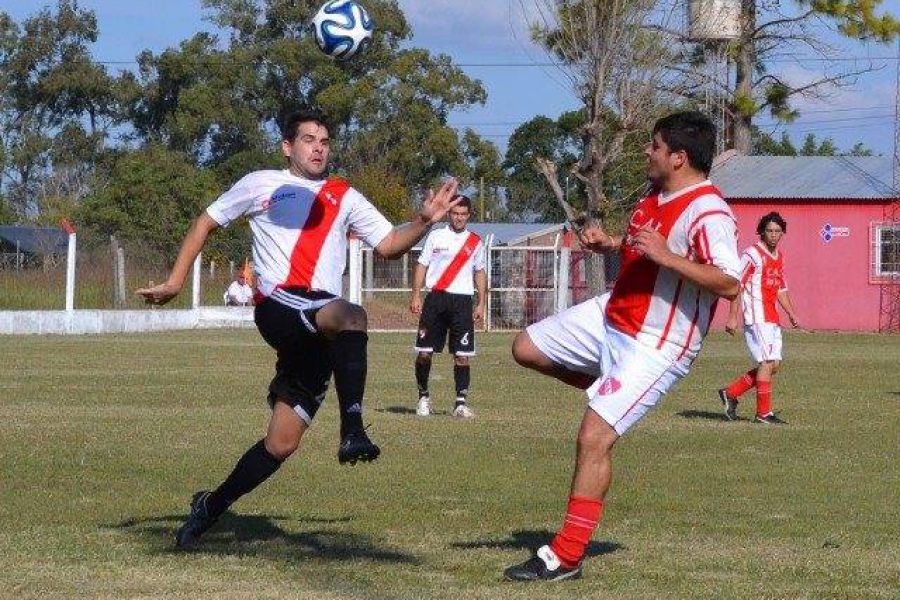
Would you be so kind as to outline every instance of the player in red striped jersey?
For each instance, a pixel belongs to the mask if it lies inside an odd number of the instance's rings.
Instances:
[[[741,258],[741,295],[732,303],[726,330],[733,335],[737,329],[740,309],[742,305],[745,341],[756,366],[738,377],[727,387],[719,390],[718,394],[729,420],[737,420],[738,398],[752,388],[756,387],[756,413],[753,422],[767,424],[785,424],[772,410],[771,391],[772,379],[779,369],[782,357],[782,334],[776,304],[780,304],[785,311],[793,327],[799,327],[799,322],[789,294],[784,276],[784,254],[777,248],[787,228],[786,222],[778,212],[770,212],[760,219],[756,230],[761,240],[743,251]]]
[[[470,359],[475,353],[475,324],[483,321],[487,288],[484,245],[479,237],[466,229],[471,213],[471,199],[460,194],[460,202],[450,210],[448,226],[431,232],[426,238],[415,269],[410,302],[410,312],[420,316],[414,347],[417,352],[415,372],[419,395],[416,412],[420,416],[431,415],[431,402],[428,385],[433,353],[442,351],[446,338],[449,332],[449,351],[454,354],[454,380],[457,398],[451,415],[458,418],[473,418],[474,414],[467,401],[470,378]],[[423,304],[420,291],[426,286],[430,289]],[[473,307],[473,294],[477,288],[477,304]]]
[[[715,144],[715,126],[699,112],[676,113],[657,121],[645,152],[652,191],[635,206],[624,237],[612,236],[593,224],[580,232],[581,245],[598,252],[620,252],[622,266],[612,292],[573,307],[530,326],[515,339],[512,353],[519,364],[587,391],[589,401],[577,438],[575,469],[564,524],[550,543],[540,548],[532,558],[505,571],[505,578],[520,581],[573,579],[581,575],[581,564],[594,529],[601,518],[604,497],[611,482],[613,444],[656,404],[662,395],[687,373],[708,330],[717,297],[734,298],[739,290],[735,219],[720,193],[708,180]]]
[[[231,504],[270,477],[297,448],[323,400],[333,373],[340,408],[341,426],[338,460],[343,464],[376,459],[381,451],[366,435],[362,421],[362,405],[367,369],[367,315],[363,308],[340,298],[349,232],[356,234],[385,258],[400,258],[455,206],[456,180],[449,180],[427,199],[410,223],[394,228],[366,199],[343,179],[328,176],[330,145],[329,128],[320,114],[300,111],[289,116],[282,127],[282,151],[289,168],[281,171],[269,170],[251,172],[209,206],[191,225],[166,283],[136,291],[152,304],[164,304],[178,294],[194,261],[212,231],[245,216],[251,224],[253,261],[257,280],[254,317],[261,335],[277,352],[276,373],[269,387],[269,401],[272,411],[266,435],[244,454],[225,481],[215,491],[197,491],[191,503],[191,514],[175,536],[178,547],[194,544]]]

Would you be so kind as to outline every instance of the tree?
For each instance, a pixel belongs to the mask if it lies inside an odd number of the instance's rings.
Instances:
[[[744,155],[751,152],[753,118],[765,109],[782,122],[791,122],[800,114],[791,104],[796,97],[820,97],[833,87],[852,84],[858,75],[872,68],[844,70],[841,62],[832,60],[840,57],[838,50],[824,41],[821,26],[826,24],[850,39],[888,43],[900,35],[900,23],[892,16],[875,14],[883,0],[806,0],[780,1],[740,0],[741,35],[728,47],[736,68],[734,87],[726,91],[733,147]],[[825,74],[810,81],[797,81],[771,70],[772,58],[798,55],[804,50],[811,51],[823,60]]]
[[[116,122],[116,104],[112,81],[103,67],[92,60],[88,45],[97,40],[98,31],[94,12],[79,9],[76,0],[59,0],[55,11],[45,8],[19,26],[6,13],[0,13],[0,160],[0,186],[19,218],[34,218],[40,215],[45,203],[58,204],[60,200],[75,205],[87,192],[94,162],[104,150],[108,129]]]
[[[502,220],[504,216],[502,208],[499,201],[502,187],[505,179],[497,146],[491,142],[483,139],[474,131],[467,128],[463,134],[462,146],[467,168],[464,183],[477,189],[477,197],[473,197],[473,219],[481,221],[493,221]]]
[[[848,151],[840,151],[830,138],[826,138],[819,142],[814,133],[809,133],[804,139],[803,145],[798,149],[792,141],[786,131],[782,133],[781,138],[777,141],[766,133],[754,128],[753,134],[754,146],[757,155],[784,156],[872,156],[873,152],[861,142],[857,142]]]
[[[589,209],[602,218],[612,209],[611,201],[606,192],[605,180],[610,170],[624,154],[628,138],[635,135],[653,121],[658,109],[660,90],[667,87],[674,90],[677,85],[668,66],[680,48],[681,40],[670,32],[669,22],[676,18],[677,2],[659,2],[655,0],[531,0],[520,0],[523,8],[532,3],[540,16],[532,25],[533,35],[561,64],[561,68],[585,108],[579,132],[578,160],[569,170],[584,187]],[[557,197],[562,198],[565,194],[558,178],[559,165],[551,157],[535,158],[538,167]]]
[[[400,49],[400,43],[411,35],[405,18],[394,0],[370,0],[366,6],[378,25],[372,46],[349,62],[336,62],[318,50],[306,26],[320,3],[316,0],[204,0],[204,6],[212,10],[212,22],[224,29],[228,38],[224,44],[212,33],[202,32],[157,56],[145,51],[139,56],[139,72],[124,74],[120,87],[129,91],[129,114],[134,123],[136,137],[143,142],[159,141],[171,149],[189,154],[197,164],[219,167],[239,155],[260,157],[276,140],[278,123],[284,115],[299,108],[321,108],[331,120],[335,166],[347,172],[360,172],[364,165],[399,176],[410,194],[438,177],[465,167],[457,134],[446,122],[450,111],[484,101],[486,95],[480,83],[471,80],[445,56],[433,56],[421,49]]]
[[[123,240],[141,242],[149,254],[162,257],[170,261],[175,260],[181,241],[192,221],[220,193],[220,185],[211,171],[198,169],[187,154],[172,151],[158,144],[152,144],[141,150],[123,153],[110,160],[108,185],[96,191],[85,199],[76,220],[101,238],[113,234]],[[211,241],[211,252],[216,253],[216,243],[227,247],[227,236],[215,236]]]

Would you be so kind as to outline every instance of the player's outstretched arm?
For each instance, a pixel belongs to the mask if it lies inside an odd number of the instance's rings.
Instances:
[[[152,287],[137,289],[135,293],[143,297],[148,304],[163,305],[179,294],[192,264],[202,249],[209,234],[220,225],[204,211],[192,224],[182,243],[177,259],[166,282]]]
[[[433,224],[442,220],[452,207],[459,203],[460,199],[454,200],[458,186],[456,179],[451,179],[446,182],[436,191],[430,191],[427,198],[416,216],[408,223],[395,227],[375,248],[376,253],[382,257],[392,259],[400,257],[411,249],[430,229]]]

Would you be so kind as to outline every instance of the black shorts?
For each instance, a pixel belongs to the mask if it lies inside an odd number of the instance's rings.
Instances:
[[[459,356],[471,356],[475,354],[475,337],[473,315],[473,300],[471,295],[454,294],[438,291],[429,292],[424,301],[414,348],[420,352],[442,352],[448,332],[450,340],[449,345],[450,352]]]
[[[307,299],[305,294],[297,294],[298,306],[288,306],[268,297],[255,307],[254,316],[257,327],[264,340],[277,352],[276,373],[269,386],[268,400],[271,406],[278,399],[286,401],[307,424],[311,423],[323,400],[328,388],[333,369],[330,342],[322,335],[313,329],[316,313],[323,307],[314,301],[315,308],[301,308]],[[326,299],[321,293],[311,291],[308,295],[317,295],[316,300]]]

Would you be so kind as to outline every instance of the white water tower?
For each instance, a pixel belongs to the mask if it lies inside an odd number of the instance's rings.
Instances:
[[[701,78],[704,91],[703,100],[705,111],[716,123],[717,135],[717,154],[725,150],[726,129],[728,125],[727,112],[727,101],[730,93],[729,80],[728,44],[741,36],[741,0],[687,0],[687,36],[689,40],[698,44],[703,50],[703,63],[697,75]]]
[[[688,38],[694,41],[704,42],[726,41],[735,39],[740,36],[740,22],[741,0],[688,0]]]

